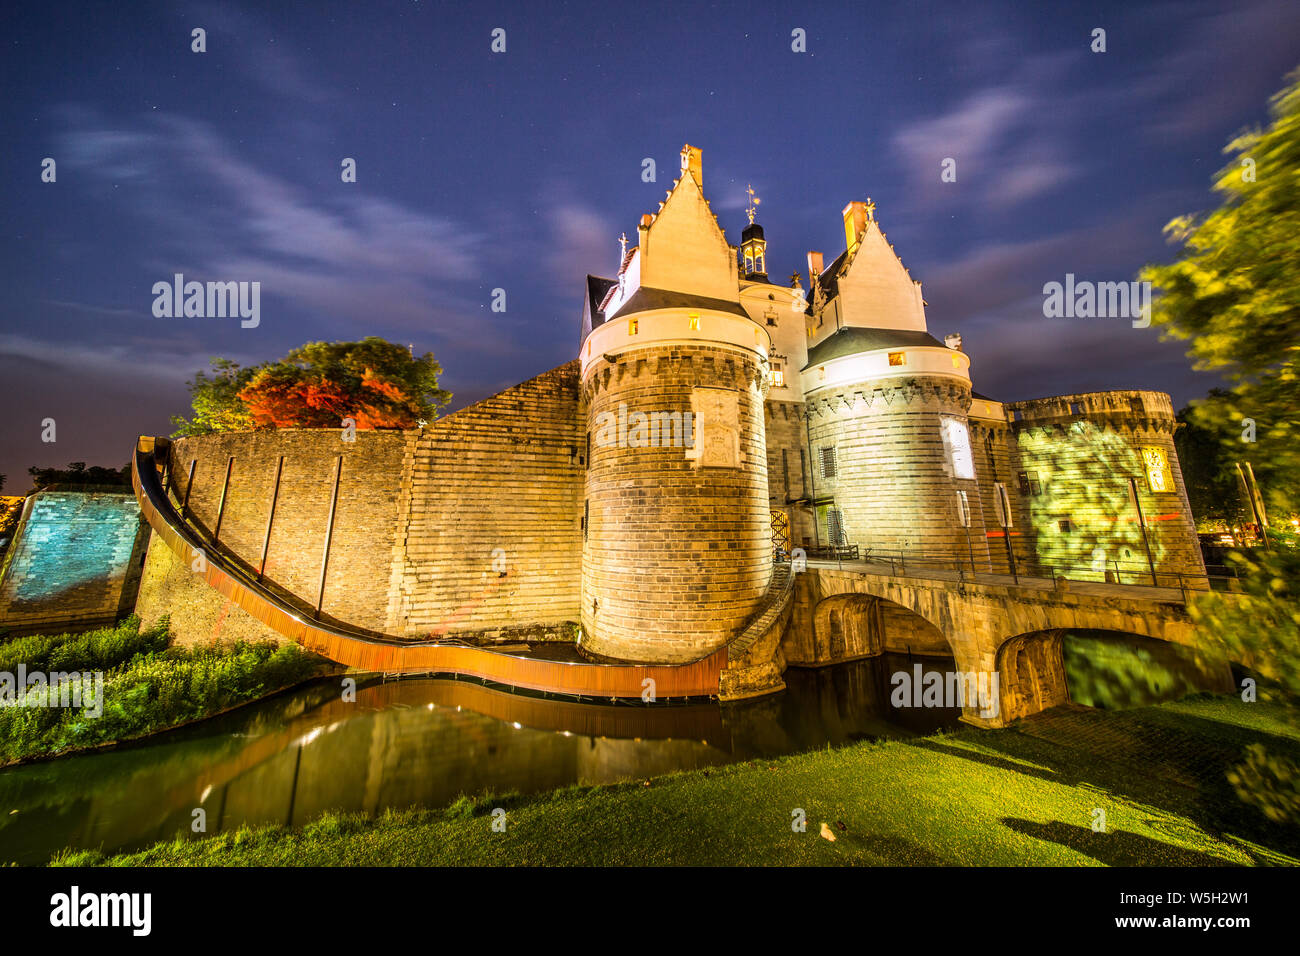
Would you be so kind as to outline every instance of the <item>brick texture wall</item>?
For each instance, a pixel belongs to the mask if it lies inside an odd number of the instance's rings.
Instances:
[[[255,573],[260,563],[273,496],[275,504],[263,577],[266,584],[314,610],[320,591],[320,577],[336,470],[342,461],[321,613],[325,618],[378,632],[386,626],[389,578],[406,435],[399,431],[355,431],[355,441],[345,441],[342,429],[281,429],[220,434],[175,440],[168,449],[170,478],[178,499],[185,501],[188,519]],[[282,456],[279,489],[275,494],[276,473]],[[196,462],[190,487],[190,462]]]
[[[739,410],[740,468],[693,467],[683,447],[604,447],[594,439],[586,479],[588,531],[583,550],[582,604],[583,650],[597,656],[628,660],[688,661],[698,659],[731,639],[754,611],[771,577],[771,557],[768,464],[764,427],[765,368],[735,352],[707,346],[678,346],[623,353],[614,364],[597,361],[584,383],[588,427],[595,431],[603,412],[617,416],[620,402],[631,412],[689,412],[695,387],[733,389]]]
[[[958,518],[956,490],[967,490],[972,512],[971,537],[980,549],[986,537],[978,481],[956,479],[945,472],[947,459],[941,432],[941,416],[950,415],[965,421],[971,392],[948,379],[917,378],[907,381],[867,382],[810,394],[812,482],[817,500],[832,498],[843,514],[847,542],[879,552],[898,551],[948,561],[969,561],[967,539]],[[836,476],[824,477],[818,462],[821,447],[836,447]],[[819,530],[822,545],[827,543],[825,527]]]
[[[1124,583],[1150,583],[1146,552],[1127,480],[1135,476],[1157,571],[1201,575],[1204,568],[1173,438],[1176,423],[1170,397],[1164,393],[1145,391],[1118,391],[1070,395],[1007,405],[1018,419],[1014,424],[1020,468],[1035,474],[1042,490],[1025,501],[1035,531],[1040,561],[1046,565],[1067,565],[1086,570],[1096,564],[1096,580],[1118,577]],[[1162,449],[1173,479],[1169,491],[1161,493],[1150,490],[1140,451],[1144,446]],[[1177,583],[1163,578],[1161,584]]]
[[[806,436],[806,406],[801,403],[768,401],[765,406],[769,501],[771,511],[784,510],[789,517],[792,548],[814,544],[813,517]]]
[[[408,436],[400,476],[401,496],[396,517],[397,534],[388,584],[388,632],[413,637],[484,630],[497,635],[573,639],[579,608],[582,501],[585,442],[579,411],[578,364],[575,360],[458,412]]]
[[[41,491],[29,498],[13,544],[7,552],[0,582],[0,633],[16,634],[85,628],[110,623],[129,613],[134,605],[148,533],[133,495],[123,490],[68,490]]]

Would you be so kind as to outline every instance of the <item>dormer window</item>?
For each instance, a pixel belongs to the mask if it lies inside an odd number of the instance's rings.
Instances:
[[[902,366],[906,364],[905,352],[892,352],[888,353],[888,365],[892,367],[897,366]]]
[[[689,330],[696,331],[700,330],[700,317],[698,313],[691,313],[688,317],[688,326]]]
[[[634,318],[628,320],[628,335],[637,335],[639,330],[639,320]]]
[[[783,366],[779,363],[774,363],[770,371],[770,382],[773,387],[784,387],[784,373]]]

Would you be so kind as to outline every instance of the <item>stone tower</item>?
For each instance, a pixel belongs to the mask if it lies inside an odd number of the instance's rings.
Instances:
[[[655,215],[642,216],[635,246],[625,249],[616,280],[589,277],[580,355],[581,383],[587,430],[580,650],[592,658],[648,662],[686,662],[704,657],[734,637],[753,613],[770,580],[772,566],[764,418],[771,336],[740,306],[737,248],[729,245],[703,195],[700,151],[687,145],[682,152],[681,176]]]
[[[871,201],[850,203],[844,210],[846,250],[814,279],[817,303],[809,320],[808,361],[801,374],[802,392],[807,405],[812,494],[820,545],[854,544],[878,554],[902,551],[910,558],[929,557],[989,569],[984,514],[968,424],[972,396],[967,355],[928,334],[919,282],[912,280],[876,222]]]

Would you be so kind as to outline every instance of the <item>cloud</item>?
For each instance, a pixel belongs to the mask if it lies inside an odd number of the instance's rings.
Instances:
[[[891,145],[922,202],[950,201],[955,193],[957,200],[973,201],[982,206],[1003,207],[1021,203],[1047,192],[1075,176],[1080,170],[1062,155],[1062,138],[1052,128],[1057,109],[1041,94],[1022,86],[1007,84],[976,91],[944,114],[904,125],[891,139]],[[956,160],[956,183],[943,183],[939,177],[944,160]],[[977,184],[973,190],[960,188],[970,181]]]
[[[198,279],[261,281],[263,298],[274,296],[315,313],[353,322],[379,318],[387,325],[440,327],[453,335],[475,305],[466,288],[481,279],[484,236],[447,218],[422,213],[353,185],[315,192],[264,171],[236,153],[207,124],[171,115],[153,115],[135,128],[114,128],[88,123],[84,113],[72,112],[81,121],[64,135],[69,161],[93,178],[112,179],[122,170],[153,164],[156,187],[131,209],[145,219],[153,240],[150,252],[162,279],[179,270]],[[193,181],[212,191],[214,201],[197,206],[189,195]]]

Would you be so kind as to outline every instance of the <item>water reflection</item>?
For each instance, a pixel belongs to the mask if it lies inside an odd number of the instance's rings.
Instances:
[[[0,860],[36,864],[64,846],[127,850],[189,832],[195,808],[205,810],[208,834],[248,823],[304,824],[330,809],[375,811],[413,806],[439,807],[466,793],[548,790],[573,784],[606,783],[879,737],[907,736],[957,724],[956,709],[893,709],[889,675],[921,660],[892,655],[817,670],[789,670],[782,694],[731,704],[615,706],[546,699],[466,681],[430,679],[361,683],[354,704],[341,701],[337,681],[313,685],[208,722],[123,749],[13,768],[0,773]],[[952,659],[924,659],[925,670],[951,671]]]

